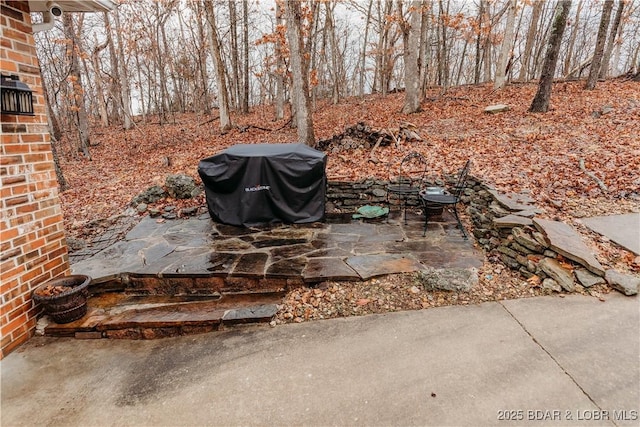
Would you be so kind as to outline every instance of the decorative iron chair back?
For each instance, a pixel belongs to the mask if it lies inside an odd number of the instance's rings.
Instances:
[[[466,181],[471,165],[471,161],[469,158],[460,172],[458,179],[454,188],[453,195],[458,199],[459,199],[464,189]]]
[[[421,186],[425,180],[427,169],[427,160],[423,155],[417,152],[411,152],[404,157],[401,162],[398,170],[398,174],[396,177],[396,183],[402,185],[406,185],[410,187]],[[416,163],[421,167],[417,174],[411,167],[413,163]],[[391,172],[390,170],[389,175],[391,182]]]

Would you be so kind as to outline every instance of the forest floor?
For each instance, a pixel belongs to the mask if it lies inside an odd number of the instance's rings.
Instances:
[[[441,174],[455,172],[471,157],[473,163],[472,174],[503,191],[528,191],[549,218],[563,220],[578,229],[605,267],[640,272],[640,259],[583,226],[579,218],[608,214],[617,214],[640,211],[640,83],[618,79],[600,82],[594,91],[583,90],[584,82],[559,82],[554,84],[549,112],[543,114],[527,112],[537,88],[536,84],[514,84],[496,92],[490,84],[452,88],[445,93],[438,89],[430,90],[420,113],[408,115],[400,114],[404,93],[343,99],[336,105],[323,101],[318,102],[314,115],[316,139],[323,140],[343,132],[349,126],[362,122],[374,129],[393,129],[405,122],[412,123],[423,140],[418,142],[403,141],[376,149],[377,164],[369,162],[371,149],[358,148],[328,153],[328,179],[355,180],[372,176],[387,178],[389,162],[398,162],[408,150],[422,152],[428,159],[431,172]],[[91,128],[92,162],[80,157],[67,138],[56,144],[61,166],[70,187],[61,194],[67,236],[89,240],[104,231],[108,224],[104,220],[121,214],[129,205],[132,198],[152,185],[163,185],[167,174],[185,173],[198,181],[197,168],[199,161],[237,143],[292,142],[296,140],[296,131],[286,124],[287,118],[275,122],[273,106],[254,107],[248,115],[231,115],[236,128],[223,134],[212,116],[189,114],[171,114],[162,123],[157,116],[137,121],[135,128],[126,131],[114,126],[106,128],[95,126]],[[204,195],[188,201],[170,201],[179,208],[205,205]],[[483,108],[495,104],[507,104],[510,110],[497,114],[486,114]],[[501,266],[486,264],[484,273],[503,272]]]

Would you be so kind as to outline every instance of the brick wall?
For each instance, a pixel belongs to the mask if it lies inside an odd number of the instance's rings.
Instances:
[[[27,2],[2,0],[0,19],[1,40],[0,49],[1,70],[3,74],[15,74],[34,91],[34,104],[35,116],[1,115],[0,190],[1,197],[0,216],[0,291],[1,359],[32,335],[40,309],[32,302],[31,293],[35,287],[50,279],[68,274],[69,266],[56,178],[47,124],[42,86]]]

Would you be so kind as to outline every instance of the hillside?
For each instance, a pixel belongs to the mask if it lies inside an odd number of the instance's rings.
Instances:
[[[470,157],[473,161],[472,174],[494,184],[498,189],[516,191],[527,189],[550,218],[559,217],[579,226],[579,217],[609,213],[640,211],[640,84],[633,81],[611,80],[599,83],[595,91],[583,91],[583,82],[561,82],[554,85],[550,111],[544,115],[526,112],[537,88],[535,84],[512,85],[496,93],[490,85],[451,88],[445,95],[435,89],[430,92],[421,112],[407,116],[400,113],[403,93],[346,99],[335,105],[320,101],[314,114],[316,137],[321,140],[343,132],[346,127],[361,121],[376,129],[396,128],[402,121],[414,124],[423,141],[381,147],[376,151],[377,165],[368,161],[371,150],[355,149],[329,153],[327,173],[330,179],[355,180],[369,176],[387,177],[387,162],[398,162],[405,152],[416,150],[429,158],[432,175],[456,170]],[[169,116],[169,123],[160,124],[157,117],[149,118],[146,124],[139,121],[134,129],[126,131],[113,127],[92,129],[92,162],[72,155],[71,144],[64,140],[58,143],[57,149],[69,188],[61,194],[67,234],[79,238],[88,232],[87,224],[122,213],[134,196],[153,184],[163,184],[166,174],[185,173],[196,178],[198,161],[236,143],[274,142],[295,142],[295,130],[285,125],[286,119],[274,123],[272,107],[255,107],[248,116],[233,115],[237,129],[221,135],[217,121],[206,116],[184,115]],[[637,260],[590,234],[591,243],[597,245],[614,264],[620,262],[635,269]],[[499,103],[509,105],[510,111],[492,115],[482,112],[486,106]],[[252,126],[279,130],[267,131]],[[204,203],[202,198],[190,203]]]

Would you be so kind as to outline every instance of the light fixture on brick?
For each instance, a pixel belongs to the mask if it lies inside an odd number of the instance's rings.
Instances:
[[[20,81],[19,77],[16,75],[0,75],[1,81],[0,87],[1,97],[1,110],[2,114],[24,115],[34,115],[33,100],[32,90],[24,83]]]

